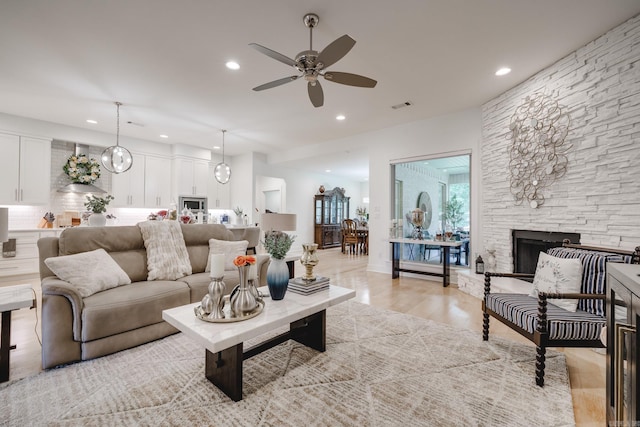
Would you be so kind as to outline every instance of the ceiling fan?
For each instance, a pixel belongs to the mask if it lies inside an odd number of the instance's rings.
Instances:
[[[322,76],[325,80],[346,85],[369,88],[374,88],[378,81],[359,75],[345,72],[329,71],[325,69],[344,57],[357,42],[345,34],[331,43],[319,53],[312,48],[312,38],[313,28],[319,23],[319,18],[316,14],[310,13],[304,16],[303,21],[310,30],[310,42],[309,49],[301,52],[293,59],[256,43],[250,43],[249,45],[260,52],[287,65],[293,66],[303,74],[295,75],[279,79],[253,88],[254,92],[276,87],[303,77],[307,81],[308,93],[311,103],[316,107],[321,107],[324,102],[324,95],[318,77]]]

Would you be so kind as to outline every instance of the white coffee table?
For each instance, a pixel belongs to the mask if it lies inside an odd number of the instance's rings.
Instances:
[[[266,296],[263,312],[251,319],[230,323],[212,323],[197,319],[193,309],[201,303],[196,303],[170,309],[163,311],[163,319],[193,339],[205,348],[205,376],[233,400],[238,401],[242,399],[242,361],[290,339],[294,340],[321,352],[325,351],[326,333],[326,309],[355,297],[355,291],[337,286],[331,286],[327,289],[307,296],[287,292],[283,300],[273,301],[268,296],[268,289],[264,287],[259,289]],[[291,326],[288,331],[244,351],[243,342],[262,335],[285,325]]]
[[[10,364],[10,351],[16,347],[10,344],[11,328],[11,311],[23,308],[35,307],[35,295],[31,285],[16,285],[10,286],[0,287],[0,304],[1,320],[2,324],[0,338],[0,382],[5,382],[9,380]]]

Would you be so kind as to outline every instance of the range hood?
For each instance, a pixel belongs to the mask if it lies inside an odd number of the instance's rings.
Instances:
[[[92,184],[70,183],[57,190],[58,192],[67,193],[106,193],[106,191]],[[75,155],[82,154],[88,155],[90,146],[86,145],[77,143],[75,145]]]

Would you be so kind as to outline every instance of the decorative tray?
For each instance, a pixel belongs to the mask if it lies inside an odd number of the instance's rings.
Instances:
[[[209,318],[208,315],[203,312],[201,305],[194,307],[194,311],[197,318],[204,321],[214,323],[229,323],[242,321],[250,319],[257,316],[263,311],[264,307],[264,301],[258,301],[258,306],[252,311],[248,314],[238,317],[230,317],[230,308],[229,304],[225,304],[223,311],[226,318],[218,319]]]

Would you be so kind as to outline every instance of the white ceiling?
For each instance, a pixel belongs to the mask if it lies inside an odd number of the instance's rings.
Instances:
[[[640,0],[249,0],[241,1],[179,0],[0,0],[0,112],[111,133],[115,133],[115,101],[121,101],[121,135],[165,143],[182,143],[210,148],[221,143],[221,129],[226,129],[226,155],[251,151],[266,153],[272,163],[286,150],[323,143],[361,133],[481,105],[640,12]],[[355,88],[321,80],[326,99],[322,108],[312,107],[303,79],[257,93],[251,88],[276,79],[296,74],[295,70],[248,47],[252,41],[291,57],[309,48],[309,34],[301,19],[308,12],[318,13],[321,21],[314,31],[313,48],[318,51],[345,33],[358,41],[353,49],[329,70],[362,74],[379,81],[374,89]],[[305,169],[323,173],[328,167],[335,173],[357,179],[367,175],[366,153],[346,153],[346,148],[338,155],[331,153],[304,161]],[[493,72],[501,66],[510,66],[514,71],[506,77],[496,78]],[[242,67],[233,73],[223,65],[232,58]],[[396,110],[390,106],[409,100],[413,106]],[[338,113],[348,116],[342,123],[334,119]],[[100,122],[96,125],[86,124],[88,117]]]

